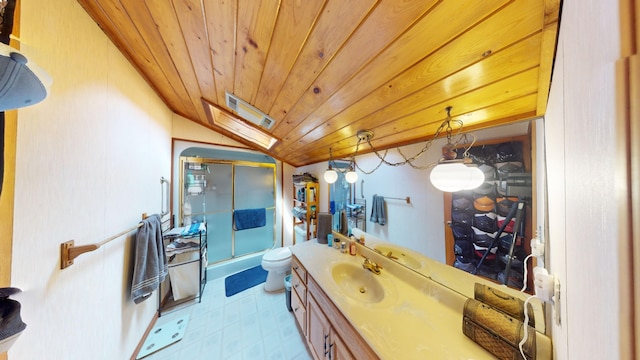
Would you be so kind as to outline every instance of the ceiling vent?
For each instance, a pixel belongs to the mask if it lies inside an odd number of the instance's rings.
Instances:
[[[258,109],[232,94],[226,91],[226,103],[227,107],[231,109],[239,116],[246,120],[263,128],[267,129],[271,129],[276,121]]]

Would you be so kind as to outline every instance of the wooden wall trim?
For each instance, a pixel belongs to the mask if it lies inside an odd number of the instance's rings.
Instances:
[[[617,107],[617,130],[619,141],[617,152],[618,157],[617,172],[621,180],[615,197],[618,204],[619,221],[618,228],[620,233],[618,242],[620,285],[619,303],[620,309],[619,326],[620,340],[620,359],[637,359],[640,353],[640,312],[635,305],[640,301],[640,105],[637,100],[640,96],[640,55],[637,51],[640,47],[640,3],[635,0],[619,0],[621,56],[617,64],[616,75]]]
[[[12,243],[13,233],[13,209],[15,186],[15,169],[17,125],[17,111],[7,111],[5,115],[4,148],[4,178],[2,192],[0,195],[0,212],[2,215],[0,218],[0,287],[6,287],[11,286]]]

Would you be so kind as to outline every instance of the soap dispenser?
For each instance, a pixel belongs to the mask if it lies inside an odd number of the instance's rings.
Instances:
[[[349,246],[349,254],[353,256],[355,256],[357,253],[357,249],[355,240],[352,236],[350,239]]]

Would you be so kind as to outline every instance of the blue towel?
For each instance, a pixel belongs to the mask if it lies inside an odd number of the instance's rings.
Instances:
[[[385,203],[383,196],[373,195],[372,206],[372,210],[370,220],[371,222],[380,224],[381,225],[385,225],[387,220],[386,218]]]
[[[258,209],[254,209],[234,210],[234,224],[233,226],[234,230],[242,230],[261,227],[265,226],[266,222],[266,208],[260,208]]]

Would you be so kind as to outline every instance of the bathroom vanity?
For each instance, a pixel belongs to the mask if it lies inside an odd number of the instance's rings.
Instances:
[[[378,357],[333,303],[314,279],[294,255],[292,262],[292,307],[296,320],[306,339],[310,350],[316,359],[377,359]]]
[[[495,357],[462,333],[462,312],[467,297],[432,280],[420,273],[367,247],[358,244],[358,255],[353,256],[314,241],[308,241],[291,247],[293,255],[292,266],[292,307],[296,320],[312,354],[315,359],[495,359]],[[378,275],[362,267],[366,257],[381,269]],[[538,353],[538,359],[547,359],[542,354],[551,354],[550,344],[542,341]],[[427,266],[423,259],[414,259],[421,268]]]

